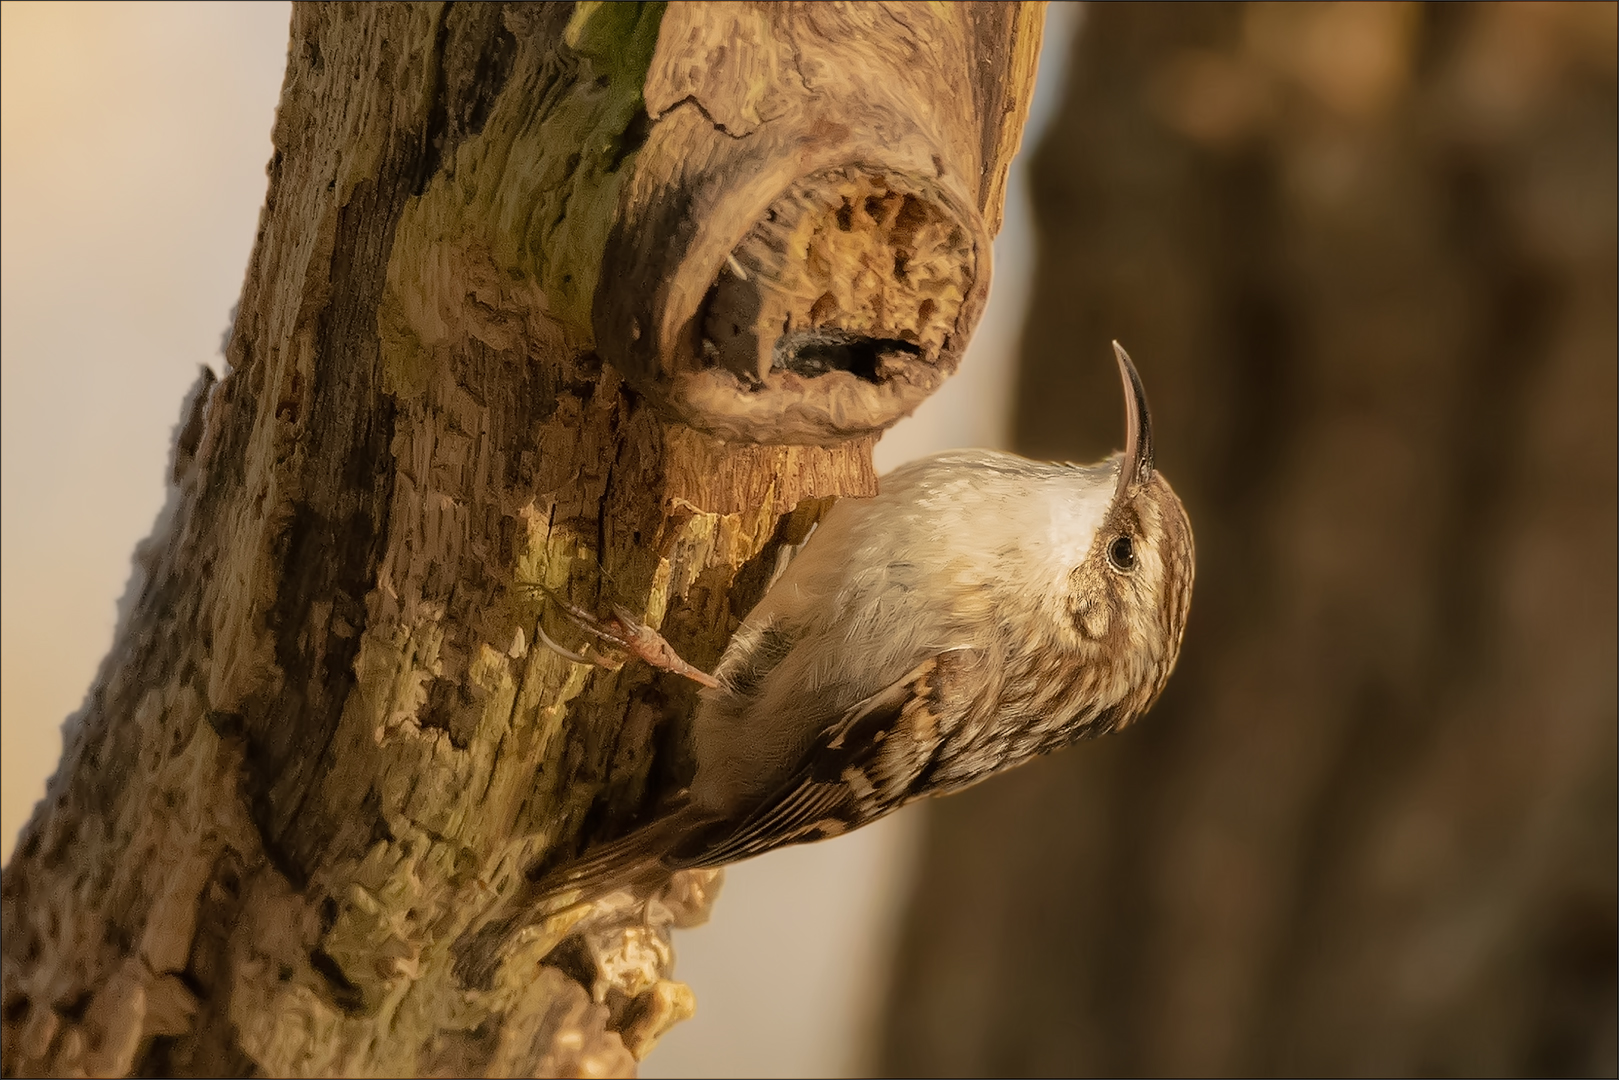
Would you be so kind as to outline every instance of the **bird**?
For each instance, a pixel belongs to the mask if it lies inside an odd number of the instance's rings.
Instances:
[[[1127,413],[1124,450],[1092,465],[1041,462],[993,450],[947,450],[885,474],[876,497],[835,502],[737,629],[711,675],[686,663],[658,634],[621,607],[605,621],[554,597],[580,627],[656,665],[702,684],[692,728],[695,771],[688,787],[638,828],[538,877],[539,903],[580,904],[619,890],[645,894],[677,871],[720,867],[782,847],[839,836],[922,798],[951,794],[1073,742],[1122,729],[1150,708],[1176,663],[1187,622],[1195,565],[1191,525],[1181,502],[1155,465],[1151,418],[1142,380],[1127,352],[1114,342]]]

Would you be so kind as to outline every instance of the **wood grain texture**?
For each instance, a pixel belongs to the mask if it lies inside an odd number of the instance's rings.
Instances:
[[[650,131],[622,196],[619,223],[608,241],[603,273],[629,287],[596,295],[595,324],[601,352],[668,415],[727,440],[827,445],[880,431],[910,412],[955,370],[990,286],[990,241],[998,227],[1007,165],[1021,135],[1038,54],[1042,4],[752,3],[671,6],[645,84]]]
[[[610,670],[575,663],[535,642],[571,632],[543,599],[548,588],[591,610],[626,605],[707,668],[767,583],[781,545],[798,542],[832,498],[874,492],[870,437],[818,445],[733,444],[673,422],[597,351],[595,313],[639,287],[604,257],[611,236],[650,249],[674,246],[669,217],[622,219],[659,131],[642,97],[709,63],[688,37],[754,10],[722,5],[596,4],[296,5],[267,199],[221,381],[199,383],[177,449],[170,511],[137,557],[145,577],[84,709],[68,723],[64,759],[3,876],[3,1070],[6,1075],[624,1075],[693,1005],[691,991],[669,979],[671,928],[703,920],[717,884],[713,874],[680,875],[653,897],[567,912],[533,926],[506,901],[537,868],[623,830],[690,774],[684,734],[694,689],[637,664]],[[495,917],[516,921],[511,947],[457,954],[455,942]],[[767,93],[733,121],[769,123]],[[782,10],[767,19],[811,26],[820,15]],[[656,115],[690,119],[701,111],[664,101]],[[873,31],[898,40],[906,28],[893,18]],[[1010,55],[1011,39],[973,47]],[[1020,123],[1026,90],[1005,114]]]

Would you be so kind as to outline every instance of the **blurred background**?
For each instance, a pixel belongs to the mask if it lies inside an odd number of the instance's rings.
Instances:
[[[1616,404],[1618,211],[1615,4],[1216,4],[1052,6],[1025,152],[1015,165],[990,306],[960,375],[878,446],[881,468],[952,445],[1010,446],[1035,456],[1093,461],[1123,439],[1109,338],[1131,348],[1152,396],[1161,467],[1186,502],[1198,537],[1199,579],[1181,667],[1151,715],[1135,727],[831,843],[793,849],[733,868],[711,925],[679,935],[680,968],[701,1006],[643,1065],[644,1075],[1616,1074],[1619,697],[1616,681]],[[185,388],[216,355],[253,241],[286,45],[286,4],[36,4],[0,3],[0,669],[0,859],[9,851],[60,752],[60,721],[77,707],[108,644],[132,550],[162,506],[167,453]]]
[[[931,808],[884,1024],[880,1067],[890,1075],[1614,1075],[1616,1070],[1616,305],[1615,6],[1611,4],[1097,4],[1086,11],[1057,111],[1031,160],[1038,255],[1015,392],[1014,446],[1032,456],[1091,460],[1117,443],[1118,401],[1099,343],[1117,336],[1137,357],[1153,403],[1159,464],[1186,503],[1198,543],[1198,579],[1181,663],[1157,708],[1130,732],[1066,752]]]

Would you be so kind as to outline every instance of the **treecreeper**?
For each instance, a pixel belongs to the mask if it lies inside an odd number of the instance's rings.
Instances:
[[[1122,729],[1151,707],[1173,670],[1185,629],[1194,575],[1193,533],[1181,502],[1155,465],[1149,407],[1141,378],[1126,351],[1114,343],[1128,421],[1124,451],[1090,466],[1045,463],[990,450],[951,450],[908,464],[883,477],[877,497],[839,500],[782,568],[736,632],[711,676],[684,662],[660,636],[622,609],[604,620],[552,596],[589,640],[578,652],[547,640],[576,663],[607,663],[602,644],[703,684],[693,730],[696,771],[691,784],[634,831],[539,876],[527,898],[538,916],[626,891],[632,903],[655,893],[678,871],[716,868],[785,846],[835,837],[924,797],[949,794],[1071,743]]]

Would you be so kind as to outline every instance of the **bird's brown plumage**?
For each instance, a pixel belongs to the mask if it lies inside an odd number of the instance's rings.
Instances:
[[[839,502],[739,628],[715,672],[719,686],[704,691],[695,724],[696,774],[690,789],[649,824],[545,877],[538,894],[572,903],[614,889],[651,883],[675,869],[720,866],[783,846],[838,835],[922,797],[956,791],[1074,740],[1123,728],[1159,695],[1175,663],[1186,622],[1195,563],[1191,531],[1184,509],[1153,461],[1152,429],[1141,380],[1121,348],[1118,352],[1128,420],[1125,452],[1092,467],[1042,463],[994,451],[953,451],[912,463],[884,477],[877,498]]]

